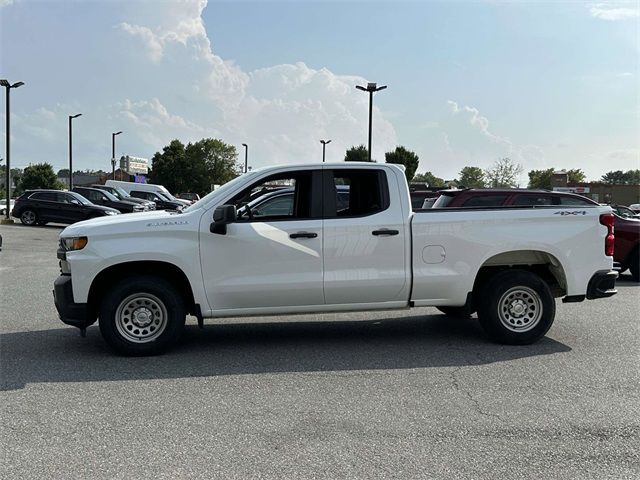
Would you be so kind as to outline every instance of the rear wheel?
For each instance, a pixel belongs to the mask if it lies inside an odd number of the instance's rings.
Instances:
[[[629,264],[629,269],[633,280],[637,282],[640,281],[640,262],[639,249],[637,249],[632,253]]]
[[[26,209],[21,213],[20,218],[21,221],[24,225],[31,226],[35,225],[38,221],[38,217],[35,211],[30,209]]]
[[[99,324],[104,340],[117,352],[127,355],[154,355],[164,352],[178,340],[184,327],[186,313],[183,298],[168,282],[161,278],[150,276],[138,276],[128,278],[120,282],[105,296],[100,308]]]
[[[489,280],[479,298],[478,315],[481,325],[490,337],[499,342],[509,344],[527,344],[532,343],[544,336],[551,326],[555,317],[555,301],[547,284],[538,276],[530,272],[522,270],[511,270],[498,273]]]

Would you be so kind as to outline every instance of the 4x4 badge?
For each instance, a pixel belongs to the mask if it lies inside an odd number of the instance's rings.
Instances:
[[[583,211],[579,211],[575,210],[573,211],[561,210],[563,211],[554,212],[554,214],[558,214],[563,216],[570,215],[586,215],[587,213],[586,211],[582,210]]]

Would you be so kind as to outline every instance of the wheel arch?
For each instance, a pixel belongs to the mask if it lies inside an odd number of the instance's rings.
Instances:
[[[485,260],[479,269],[476,275],[473,286],[473,296],[477,296],[479,289],[494,275],[499,272],[512,269],[516,269],[529,271],[538,275],[549,285],[554,297],[561,297],[567,294],[567,278],[566,273],[561,263],[555,255],[541,250],[515,250],[498,253]]]
[[[139,275],[147,275],[160,277],[167,281],[176,288],[183,298],[188,313],[201,316],[199,307],[195,302],[193,290],[187,276],[181,268],[169,262],[152,260],[154,261],[131,261],[114,264],[106,268],[96,275],[90,287],[87,301],[89,318],[95,320],[98,315],[102,293],[108,286],[122,279]]]

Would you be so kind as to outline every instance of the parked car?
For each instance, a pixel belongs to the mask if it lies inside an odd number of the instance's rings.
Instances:
[[[640,219],[619,216],[616,211],[615,218],[615,241],[614,260],[620,264],[620,271],[623,272],[629,270],[634,281],[640,281],[640,258],[639,254],[640,248]]]
[[[147,200],[133,197],[119,187],[112,187],[105,185],[94,184],[90,188],[96,188],[110,193],[114,196],[119,200],[121,200],[136,203],[143,206],[145,210],[155,210],[156,206],[154,202]]]
[[[294,207],[294,196],[295,188],[291,187],[282,187],[263,194],[254,198],[254,193],[250,195],[251,200],[245,205],[240,207],[237,214],[239,218],[246,217],[253,217],[257,218],[264,217],[288,216]],[[349,186],[345,185],[338,185],[336,188],[336,194],[337,210],[340,211],[348,207],[349,201]]]
[[[143,191],[132,190],[130,193],[134,198],[138,198],[153,201],[156,205],[156,210],[180,210],[184,208],[184,203],[179,202],[175,202],[171,200],[164,196],[161,192]]]
[[[205,318],[321,312],[376,310],[430,306],[444,309],[467,308],[478,313],[479,321],[491,339],[508,344],[528,344],[544,336],[554,322],[556,297],[568,303],[614,296],[617,273],[613,269],[613,215],[610,207],[596,205],[552,205],[545,208],[433,209],[412,212],[404,170],[395,165],[341,162],[333,164],[274,166],[247,173],[225,184],[180,213],[151,212],[67,227],[60,235],[61,275],[54,281],[54,301],[62,322],[84,329],[99,319],[100,332],[109,346],[121,353],[135,355],[158,354],[177,342],[189,312],[202,324]],[[293,189],[293,208],[260,218],[239,218],[237,212],[254,192],[277,181]],[[340,209],[338,185],[349,185],[348,205]]]
[[[0,198],[0,215],[2,216],[6,216],[6,210],[7,212],[6,203],[6,198],[2,198],[1,200]],[[10,199],[9,212],[10,212],[14,209],[15,199]]]
[[[633,204],[629,205],[629,208],[636,213],[640,213],[640,204],[636,203],[638,204]]]
[[[106,186],[120,187],[129,194],[133,196],[133,191],[142,192],[151,192],[155,193],[169,201],[180,204],[184,206],[192,205],[190,201],[182,200],[175,198],[163,185],[138,183],[112,180],[107,180],[105,184]]]
[[[629,207],[618,205],[611,205],[612,208],[615,214],[623,218],[631,218],[640,219],[640,214],[635,212],[631,209]]]
[[[435,209],[444,208],[477,207],[475,208],[506,206],[525,206],[529,207],[542,206],[589,206],[598,205],[598,203],[588,198],[576,194],[543,190],[501,188],[491,189],[478,189],[444,190],[439,192],[440,195],[431,207]]]
[[[200,200],[200,196],[196,193],[181,193],[176,196],[179,199],[189,201],[194,204],[196,201]]]
[[[67,192],[55,190],[29,190],[17,198],[12,212],[12,216],[20,219],[23,224],[31,226],[36,225],[44,225],[49,222],[71,224],[79,221],[97,217],[116,215],[121,213],[115,209],[94,204],[82,196],[74,192]]]
[[[120,200],[109,192],[100,189],[85,187],[75,187],[71,190],[81,195],[96,205],[100,205],[116,209],[121,213],[126,213],[141,212],[146,210],[146,207],[137,203],[124,200]]]

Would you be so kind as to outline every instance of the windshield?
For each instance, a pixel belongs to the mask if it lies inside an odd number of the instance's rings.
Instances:
[[[120,187],[114,187],[114,195],[121,199],[129,197],[129,194]]]
[[[431,207],[432,208],[443,208],[447,206],[454,198],[454,195],[442,194],[435,201]]]
[[[111,201],[118,201],[118,198],[110,192],[106,191],[107,190],[102,190],[102,193]]]
[[[218,196],[223,195],[248,179],[252,178],[256,175],[258,171],[254,171],[240,175],[234,179],[219,187],[202,198],[196,202],[192,205],[184,209],[183,212],[187,212],[195,210],[202,207]]]
[[[167,201],[172,201],[172,200],[165,192],[155,191],[156,192],[152,192],[156,195],[161,199]]]

